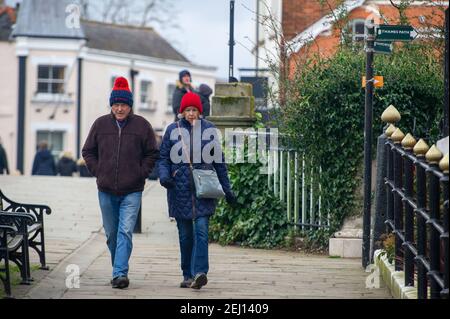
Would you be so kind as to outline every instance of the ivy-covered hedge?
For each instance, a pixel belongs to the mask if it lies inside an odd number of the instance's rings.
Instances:
[[[290,144],[319,160],[322,167],[322,195],[324,211],[331,214],[331,228],[326,232],[321,232],[319,236],[327,236],[339,229],[345,217],[357,207],[356,192],[360,178],[357,178],[362,166],[364,129],[364,90],[361,84],[361,79],[365,72],[365,56],[362,50],[354,50],[343,47],[331,58],[308,64],[298,71],[294,80],[286,84],[287,91],[291,93],[287,103],[281,110],[280,130],[293,137]],[[384,87],[375,89],[373,113],[373,154],[375,158],[376,138],[382,131],[381,114],[386,107],[393,104],[403,116],[398,125],[405,133],[409,132],[418,137],[426,138],[432,144],[439,134],[438,123],[441,118],[443,102],[443,76],[441,63],[426,46],[416,45],[407,45],[397,49],[393,55],[376,55],[374,62],[375,74],[384,76]],[[324,243],[325,238],[316,238]]]
[[[267,175],[260,173],[261,164],[257,163],[237,163],[228,165],[230,180],[238,203],[236,207],[232,207],[223,200],[221,200],[215,213],[210,220],[210,239],[223,245],[233,244],[258,248],[269,248],[283,246],[285,237],[288,231],[285,205],[267,188]]]

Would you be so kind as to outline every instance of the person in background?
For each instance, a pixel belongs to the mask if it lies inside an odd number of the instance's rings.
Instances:
[[[201,84],[198,89],[196,93],[200,96],[203,108],[203,117],[210,116],[210,96],[212,93],[212,89],[206,84]]]
[[[182,70],[179,74],[179,78],[176,82],[176,87],[173,93],[172,103],[172,107],[176,122],[179,118],[177,117],[180,106],[181,101],[183,97],[187,92],[191,92],[195,90],[194,89],[192,85],[192,78],[191,73],[187,70]]]
[[[45,141],[41,141],[39,144],[38,149],[33,162],[32,171],[32,175],[37,175],[56,176],[56,168],[54,159],[52,153],[48,149],[48,143]]]
[[[92,176],[89,171],[86,165],[86,163],[83,158],[79,158],[77,162],[77,168],[80,177],[92,177]]]
[[[9,169],[8,165],[7,156],[6,152],[2,144],[2,141],[0,137],[0,174],[4,174],[6,171],[6,174],[9,174]]]
[[[77,172],[77,169],[75,161],[74,161],[71,153],[69,152],[64,152],[61,157],[57,164],[57,173],[61,176],[73,176],[73,173]]]

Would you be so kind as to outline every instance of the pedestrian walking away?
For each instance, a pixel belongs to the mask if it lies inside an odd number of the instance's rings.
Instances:
[[[77,168],[76,163],[73,159],[72,153],[67,151],[62,154],[62,156],[56,165],[57,173],[58,175],[63,176],[73,176],[73,173],[77,172]]]
[[[132,233],[136,223],[141,203],[142,193],[146,179],[156,163],[159,153],[154,131],[150,123],[141,116],[133,114],[133,97],[128,85],[128,81],[123,77],[118,77],[115,81],[110,97],[111,113],[97,118],[91,128],[82,150],[82,155],[91,174],[96,177],[100,207],[113,269],[111,284],[113,288],[123,289],[129,287],[129,261],[132,250]]]
[[[46,141],[39,142],[38,150],[35,156],[33,163],[32,171],[32,175],[36,175],[55,176],[56,174],[56,169],[54,157],[48,149],[48,145]]]
[[[6,171],[6,174],[9,174],[9,168],[7,159],[7,155],[5,150],[2,144],[2,141],[0,137],[0,175],[4,174]]]

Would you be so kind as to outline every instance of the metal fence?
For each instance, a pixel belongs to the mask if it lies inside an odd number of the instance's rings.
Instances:
[[[387,155],[387,176],[385,180],[387,190],[386,231],[395,235],[395,271],[403,270],[405,275],[405,286],[417,287],[418,299],[427,299],[448,298],[449,281],[448,242],[449,203],[448,196],[448,154],[444,155],[433,145],[430,149],[422,138],[418,143],[409,133],[405,136],[401,130],[392,124],[399,120],[400,116],[397,111],[391,109],[392,114],[385,115],[385,119],[391,125],[384,131],[388,139],[385,145]]]
[[[289,138],[285,135],[277,134],[275,137],[278,143],[272,144],[273,133],[264,133],[260,131],[255,132],[244,131],[232,133],[235,135],[244,135],[248,138],[255,138],[261,134],[266,136],[267,146],[264,153],[265,163],[267,170],[267,186],[286,206],[286,216],[288,223],[296,229],[301,230],[310,230],[325,227],[329,227],[329,214],[324,213],[322,207],[322,188],[320,183],[322,170],[320,166],[316,164],[314,160],[306,154],[287,146],[283,146]]]

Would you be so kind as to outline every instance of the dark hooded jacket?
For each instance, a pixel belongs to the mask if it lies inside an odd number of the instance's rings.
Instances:
[[[209,86],[205,84],[201,84],[196,92],[200,96],[202,104],[203,109],[203,113],[201,114],[205,117],[206,116],[210,116],[210,95],[212,94],[212,90]]]
[[[75,161],[72,159],[67,157],[63,157],[58,161],[57,168],[57,173],[61,176],[73,176],[73,173],[77,172],[77,167]]]
[[[32,175],[41,175],[54,176],[56,175],[56,171],[55,162],[53,156],[49,150],[41,150],[36,153],[33,164],[32,171]]]
[[[9,174],[9,170],[8,163],[7,159],[6,152],[2,145],[0,143],[0,174],[4,174],[5,170],[7,174]]]

